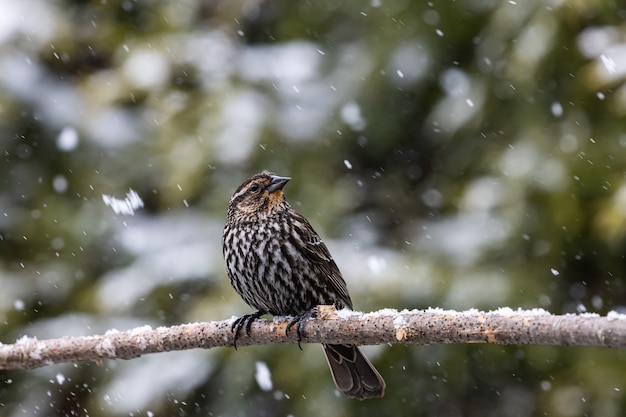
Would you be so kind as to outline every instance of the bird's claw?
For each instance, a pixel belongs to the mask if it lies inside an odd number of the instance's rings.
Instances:
[[[286,335],[288,335],[292,327],[296,326],[296,339],[299,349],[302,350],[301,344],[302,336],[304,333],[304,329],[307,319],[313,318],[317,316],[317,308],[313,308],[306,312],[297,316],[292,320],[289,323],[286,328]]]
[[[233,324],[231,326],[231,330],[233,333],[233,347],[237,350],[237,342],[239,338],[241,330],[245,329],[246,336],[250,336],[251,327],[252,323],[260,317],[265,313],[261,311],[257,311],[252,313],[244,315],[234,320]]]

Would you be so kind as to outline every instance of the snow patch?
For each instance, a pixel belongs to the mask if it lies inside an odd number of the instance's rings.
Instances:
[[[62,129],[57,139],[56,144],[58,149],[64,152],[69,152],[74,150],[78,146],[79,140],[79,136],[77,131],[74,127],[68,126]]]
[[[144,333],[152,330],[152,328],[149,324],[144,326],[138,327],[130,330],[131,335],[136,342],[139,349],[144,350],[146,349],[149,343],[146,337],[144,337]]]
[[[386,269],[387,265],[386,261],[383,257],[377,256],[369,256],[367,259],[367,264],[371,273],[375,275],[380,275],[382,271]]]
[[[20,299],[15,299],[13,305],[15,310],[19,311],[23,311],[25,308],[25,303],[24,301]]]
[[[409,311],[405,309],[400,312],[397,311],[399,310],[389,308],[385,308],[378,311],[371,313],[367,314],[373,316],[395,316],[400,313],[400,314],[409,312]]]
[[[102,195],[102,199],[107,206],[111,207],[116,214],[129,215],[133,215],[136,209],[144,207],[144,203],[137,193],[131,189],[126,195],[126,198],[122,200],[105,194]]]
[[[612,57],[604,54],[600,54],[600,59],[607,71],[612,76],[616,74],[618,65],[616,63]]]
[[[597,313],[584,312],[577,315],[577,316],[585,318],[597,318],[602,317]]]
[[[56,376],[56,380],[58,384],[58,385],[62,385],[65,381],[65,376],[63,374],[59,373],[57,373]]]
[[[271,377],[271,373],[266,363],[265,362],[257,361],[255,365],[255,378],[257,383],[262,391],[268,391],[272,390],[273,386]]]
[[[42,349],[38,347],[29,353],[29,357],[32,359],[37,360],[41,360],[42,358]]]
[[[525,309],[520,308],[514,309],[510,307],[502,307],[492,311],[484,311],[474,308],[463,311],[449,310],[438,307],[430,307],[424,311],[428,313],[452,315],[462,314],[466,316],[472,316],[490,314],[497,314],[511,316],[530,316],[551,315],[551,313],[541,308]]]
[[[551,112],[553,116],[557,117],[561,117],[563,114],[563,109],[562,105],[558,102],[553,102],[551,105]]]
[[[105,339],[95,347],[95,349],[98,354],[98,355],[110,357],[114,357],[116,354],[116,350],[111,340],[109,339]]]
[[[610,311],[609,311],[607,315],[607,319],[611,321],[616,320],[626,320],[626,314],[622,314],[616,311],[612,311],[614,310]]]
[[[25,335],[16,340],[16,345],[27,345],[38,340],[36,337],[30,337]]]
[[[351,310],[346,308],[342,308],[342,309],[336,311],[337,316],[342,319],[348,319],[353,316],[363,314],[360,312]]]
[[[518,315],[527,316],[534,316],[551,315],[551,313],[541,308],[535,308],[527,310],[519,308],[515,309],[515,310],[509,307],[502,307],[492,312],[498,314],[508,316],[520,316]]]
[[[394,329],[402,328],[406,326],[406,321],[402,315],[399,315],[395,317],[393,322],[394,326]]]
[[[134,335],[141,333],[148,332],[152,331],[152,327],[149,325],[145,325],[143,326],[137,327],[130,330],[131,334]]]
[[[438,307],[430,307],[425,310],[426,313],[442,314],[446,314],[448,315],[452,314],[456,314],[460,313],[458,311],[445,309]]]

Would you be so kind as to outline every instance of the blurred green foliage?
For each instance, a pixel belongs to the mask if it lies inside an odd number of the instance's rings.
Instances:
[[[293,2],[181,0],[0,1],[0,341],[8,344],[25,335],[43,338],[104,332],[109,329],[220,319],[249,311],[228,285],[221,258],[221,230],[230,193],[246,176],[265,168],[294,178],[285,192],[294,206],[309,218],[328,243],[348,283],[357,309],[442,307],[453,308],[541,307],[555,313],[624,311],[626,207],[626,7],[610,0],[415,2],[399,0]],[[337,396],[318,347],[266,346],[246,349],[182,352],[146,357],[123,363],[57,365],[29,372],[0,371],[0,416],[35,415],[247,415],[584,416],[622,416],[626,412],[624,352],[575,347],[419,346],[371,347],[368,353],[389,384],[385,399],[360,403]],[[132,217],[117,214],[103,203],[103,194],[121,199],[134,189],[145,203]],[[263,392],[255,380],[256,362],[268,363],[274,388]]]

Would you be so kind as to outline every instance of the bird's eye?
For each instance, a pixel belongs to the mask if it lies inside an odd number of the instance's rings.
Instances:
[[[249,189],[250,191],[255,192],[259,191],[260,188],[258,184],[255,183],[251,185]]]

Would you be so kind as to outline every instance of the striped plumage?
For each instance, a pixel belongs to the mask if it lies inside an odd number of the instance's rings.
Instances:
[[[249,178],[234,193],[229,204],[226,224],[223,236],[223,251],[228,275],[233,286],[246,303],[259,311],[242,317],[234,323],[235,337],[244,324],[248,327],[251,321],[266,313],[301,317],[318,305],[334,305],[338,308],[352,308],[352,303],[345,283],[326,246],[306,219],[294,211],[284,197],[282,189],[290,179],[265,171]],[[339,390],[350,397],[362,399],[380,397],[384,394],[385,383],[377,371],[354,345],[323,345],[334,380]]]

